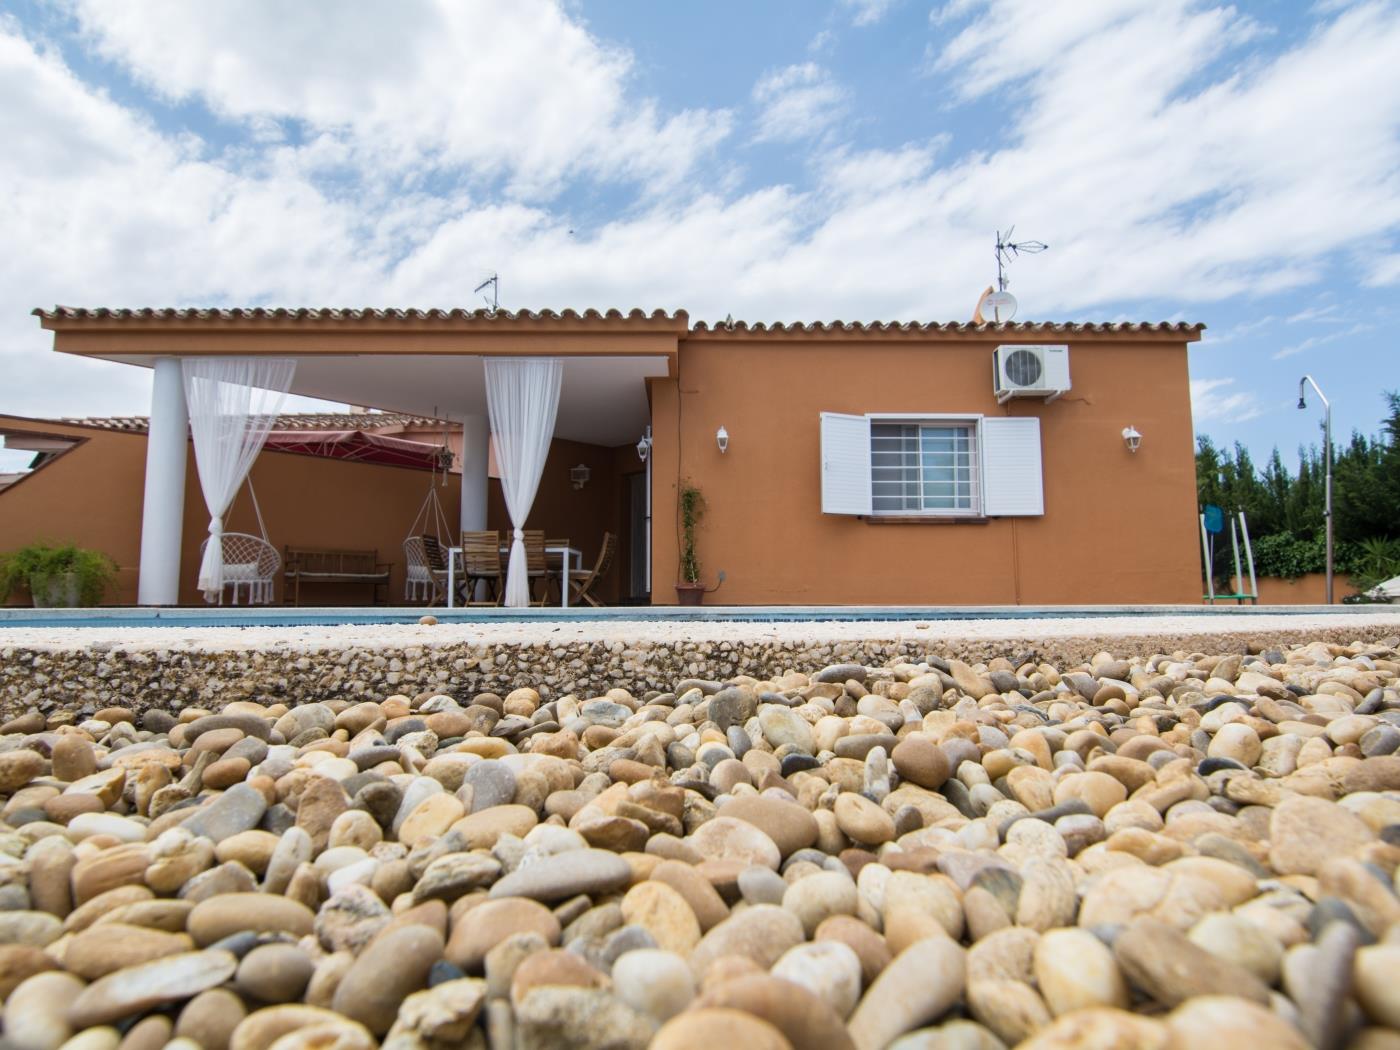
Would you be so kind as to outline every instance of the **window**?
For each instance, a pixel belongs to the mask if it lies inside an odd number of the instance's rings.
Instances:
[[[872,514],[978,515],[981,511],[980,480],[975,421],[937,423],[872,421],[870,433],[871,455]]]
[[[941,519],[1044,515],[1045,511],[1039,419],[1027,416],[909,416],[820,413],[821,474],[821,505],[823,513],[864,517]]]

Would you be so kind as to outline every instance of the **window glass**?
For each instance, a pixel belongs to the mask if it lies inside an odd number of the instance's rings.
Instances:
[[[978,474],[975,451],[975,427],[970,423],[930,423],[874,422],[871,427],[872,505],[875,513],[975,514],[979,512]]]

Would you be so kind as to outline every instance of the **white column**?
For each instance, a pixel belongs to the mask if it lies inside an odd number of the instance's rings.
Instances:
[[[188,416],[180,358],[162,357],[155,360],[145,476],[137,602],[142,605],[173,605],[178,604],[185,491],[188,433]]]
[[[487,527],[489,442],[490,436],[489,419],[485,414],[463,416],[462,462],[460,513],[460,531],[484,531]]]

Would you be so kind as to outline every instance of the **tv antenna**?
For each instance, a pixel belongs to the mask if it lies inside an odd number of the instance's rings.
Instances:
[[[988,320],[998,323],[1010,321],[1015,315],[1018,305],[1015,297],[1006,289],[1009,282],[1006,276],[1006,270],[1012,258],[1024,254],[1037,254],[1044,251],[1048,246],[1042,242],[1032,240],[1017,242],[1012,240],[1014,226],[1004,232],[997,230],[995,252],[998,274],[996,291],[989,287],[983,294],[974,313],[974,319],[980,322]]]
[[[489,298],[482,297],[488,303],[493,314],[498,311],[499,303],[498,299],[499,287],[499,274],[494,272],[475,288],[473,292],[480,292],[490,285],[491,293]]]
[[[1049,248],[1045,243],[1033,240],[1015,242],[1011,239],[1014,233],[1014,225],[1004,232],[997,230],[995,251],[998,273],[998,291],[1005,292],[1009,282],[1006,276],[1006,268],[1013,257],[1017,257],[1021,254],[1038,254]]]

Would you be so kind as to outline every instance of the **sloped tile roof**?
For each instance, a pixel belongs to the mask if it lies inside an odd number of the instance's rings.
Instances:
[[[626,312],[616,309],[518,311],[480,309],[356,308],[284,308],[280,307],[186,308],[92,308],[59,306],[50,310],[35,308],[32,314],[46,321],[118,321],[122,322],[263,321],[323,321],[346,322],[382,321],[465,321],[495,323],[553,321],[576,322],[632,321],[685,322],[689,316],[683,311],[668,313],[663,310],[646,311],[636,308]]]
[[[279,415],[273,429],[283,431],[326,430],[367,430],[403,426],[456,426],[449,422],[410,414],[377,413],[286,413]],[[109,417],[66,417],[57,421],[65,424],[132,433],[146,433],[149,428],[149,416],[113,416]]]
[[[1131,333],[1157,332],[1190,334],[1204,330],[1204,324],[1180,322],[985,322],[845,322],[838,320],[830,322],[754,323],[739,321],[714,323],[698,322],[691,327],[694,332],[813,333],[1000,333],[1016,334]]]

